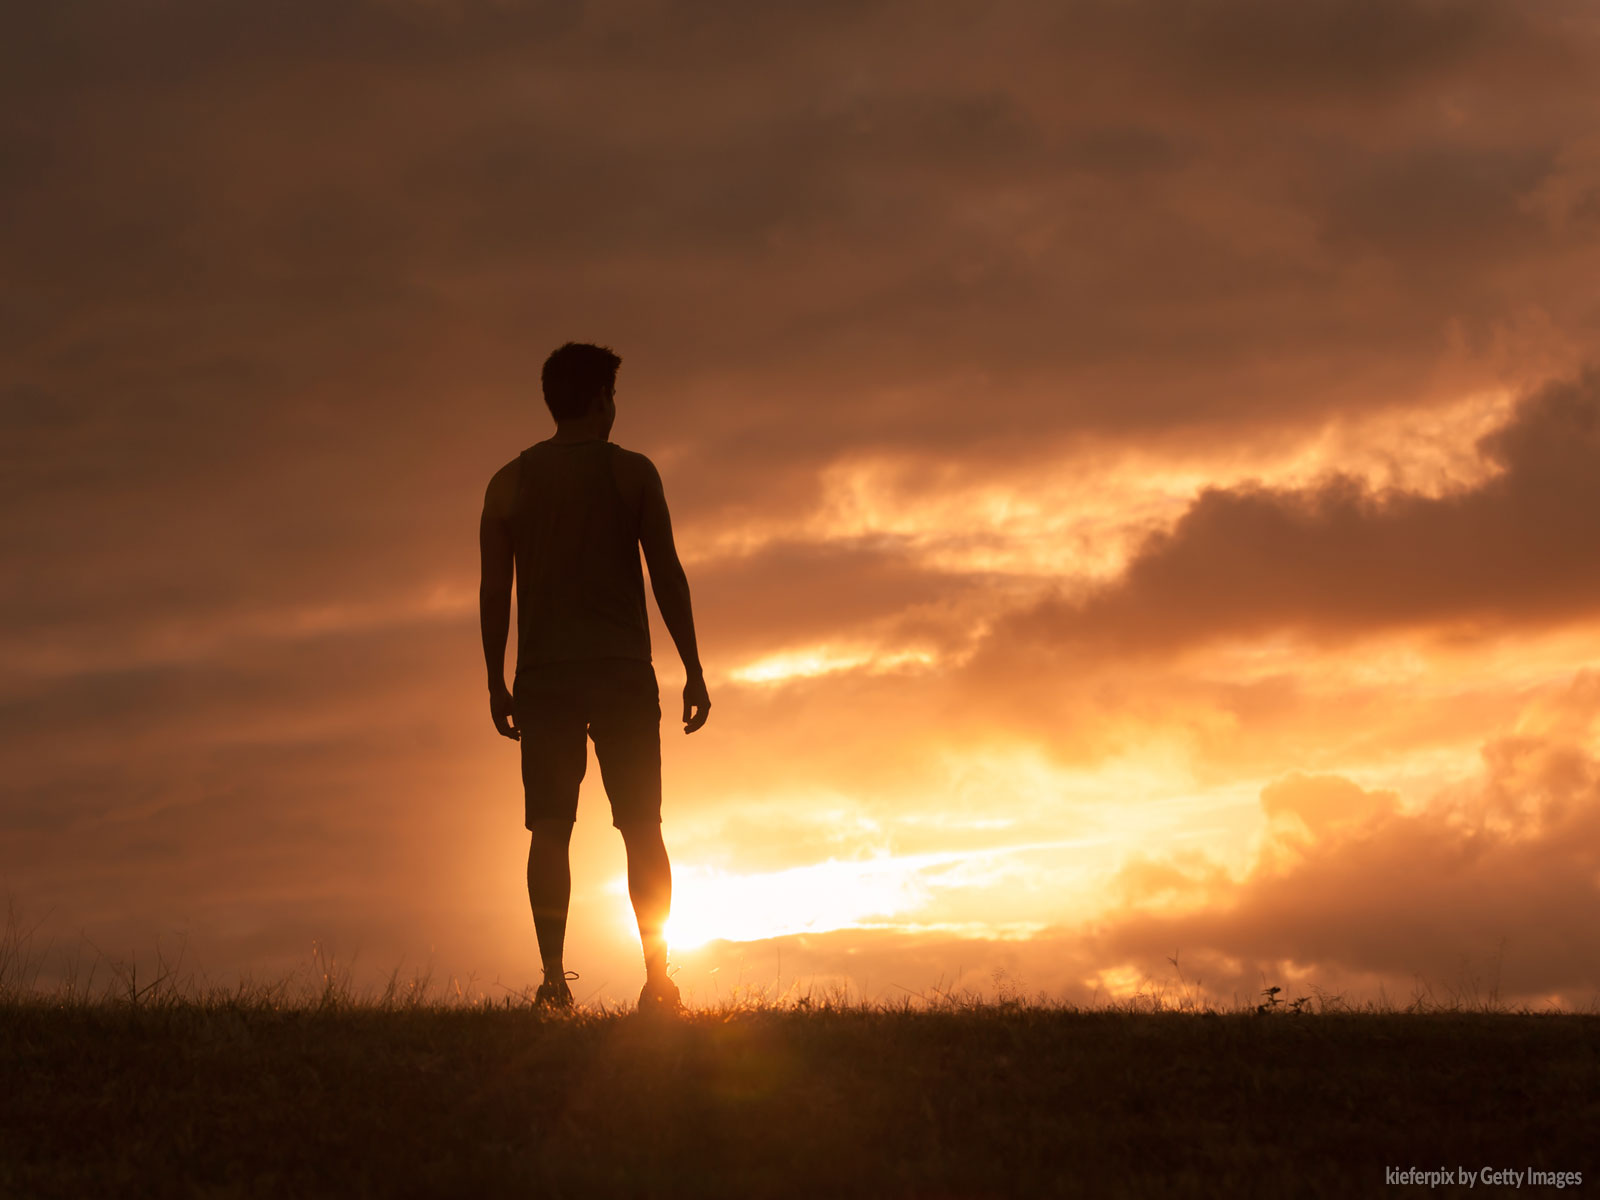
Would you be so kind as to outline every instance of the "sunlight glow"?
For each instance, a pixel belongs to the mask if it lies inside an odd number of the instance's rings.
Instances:
[[[667,928],[669,944],[675,949],[690,949],[714,940],[746,942],[804,933],[820,933],[843,929],[890,929],[904,933],[939,933],[999,939],[1025,938],[1044,926],[1040,921],[1003,918],[989,921],[940,919],[933,911],[940,893],[960,893],[969,897],[987,889],[1008,889],[1027,856],[1043,852],[1105,845],[1106,838],[1091,837],[978,849],[909,855],[882,854],[857,860],[834,859],[774,872],[739,874],[699,865],[675,869],[673,909]],[[626,878],[613,879],[609,891],[626,894]]]
[[[874,673],[892,670],[910,665],[931,667],[936,661],[935,656],[927,651],[915,650],[881,654],[865,649],[844,650],[825,647],[817,647],[806,650],[782,653],[758,660],[729,672],[732,677],[746,683],[774,683],[797,677],[813,677],[834,672],[865,667]]]
[[[750,941],[802,932],[817,932],[858,926],[868,917],[886,918],[920,907],[927,895],[904,860],[882,858],[860,862],[831,861],[768,874],[740,876],[706,868],[691,868],[675,881],[673,910],[667,929],[670,946],[687,949],[714,939]]]

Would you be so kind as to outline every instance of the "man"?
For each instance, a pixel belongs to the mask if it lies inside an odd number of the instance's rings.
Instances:
[[[615,416],[615,374],[621,359],[607,348],[570,342],[549,355],[541,375],[544,399],[558,427],[554,436],[531,447],[495,474],[487,489],[480,529],[481,560],[480,616],[493,722],[498,733],[520,742],[526,828],[531,832],[526,882],[545,976],[535,1003],[555,1008],[573,1005],[562,955],[570,893],[569,844],[591,736],[606,792],[626,847],[629,889],[647,967],[640,1010],[681,1008],[678,990],[667,976],[664,928],[671,901],[671,869],[661,834],[660,705],[652,658],[638,548],[642,545],[656,601],[688,674],[682,700],[686,734],[705,724],[710,704],[697,649],[687,580],[675,549],[662,483],[651,460],[608,441]],[[507,690],[503,674],[514,569],[518,607],[518,643],[513,689]]]

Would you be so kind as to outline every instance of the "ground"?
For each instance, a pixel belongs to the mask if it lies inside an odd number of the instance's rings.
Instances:
[[[169,997],[161,1002],[0,1002],[0,1196],[766,1196],[823,1194],[873,1196],[1351,1196],[1385,1194],[1388,1168],[1582,1171],[1581,1192],[1599,1187],[1595,1130],[1600,1128],[1600,1016],[1493,1012],[1189,1012],[1082,1010],[1017,1002],[892,1008],[822,1004],[728,1005],[672,1021],[598,1010],[548,1016],[522,1005],[299,1003]],[[1511,1190],[1479,1182],[1472,1195]]]

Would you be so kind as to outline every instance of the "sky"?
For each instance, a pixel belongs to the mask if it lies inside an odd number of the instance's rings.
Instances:
[[[65,0],[13,10],[0,49],[0,892],[52,971],[172,963],[210,983],[332,968],[363,985],[395,975],[500,997],[537,981],[515,746],[492,730],[477,626],[477,522],[488,477],[553,428],[537,385],[543,357],[567,339],[608,344],[621,356],[612,439],[658,464],[689,579],[713,712],[691,738],[675,723],[684,672],[653,610],[678,979],[690,1001],[835,988],[860,997],[1025,994],[1084,1003],[1201,991],[1222,1005],[1260,993],[1589,1007],[1600,988],[1600,291],[1600,14],[1581,0],[946,0],[782,3],[482,0]],[[616,837],[592,757],[577,824],[568,955],[579,999],[629,1000],[643,977]]]

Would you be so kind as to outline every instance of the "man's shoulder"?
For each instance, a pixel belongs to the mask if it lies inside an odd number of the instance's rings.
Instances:
[[[651,480],[660,478],[651,459],[644,454],[627,449],[612,442],[613,456],[619,471],[635,486],[642,486]]]
[[[520,461],[520,456],[498,469],[492,477],[486,490],[485,501],[485,511],[488,516],[508,517],[514,508]]]
[[[610,443],[618,460],[637,469],[647,468],[653,470],[654,466],[649,457],[642,453],[628,449],[616,443]]]

